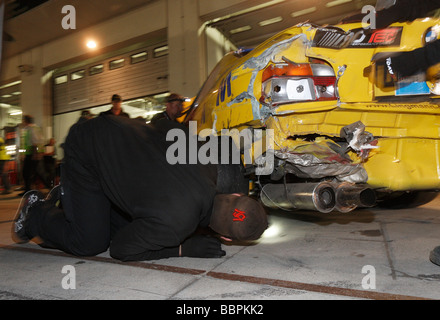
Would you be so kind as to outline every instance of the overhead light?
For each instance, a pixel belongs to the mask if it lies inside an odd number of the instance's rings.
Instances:
[[[230,34],[235,34],[247,31],[252,29],[251,26],[248,25],[234,29],[230,30]]]
[[[324,6],[328,7],[332,7],[344,4],[353,1],[351,0],[336,0],[329,2]]]
[[[315,12],[317,9],[316,7],[313,7],[309,8],[302,10],[291,13],[291,16],[294,18],[308,14]]]
[[[16,85],[20,84],[23,82],[20,80],[18,81],[13,82],[3,85],[4,86],[0,86],[0,89],[2,89]]]
[[[261,27],[262,27],[276,23],[280,22],[284,19],[280,16],[273,18],[262,21],[257,24]]]
[[[22,113],[22,111],[15,111],[8,114],[12,116],[18,115],[21,115]]]
[[[86,45],[89,49],[96,49],[97,45],[96,41],[92,40],[89,40]]]
[[[273,1],[268,1],[263,3],[263,4],[258,5],[239,11],[233,13],[222,17],[211,20],[209,23],[214,23],[219,21],[224,20],[237,16],[252,12],[269,7],[286,1],[284,0],[271,0]]]

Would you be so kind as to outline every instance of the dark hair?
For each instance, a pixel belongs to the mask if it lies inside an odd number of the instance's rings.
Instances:
[[[186,99],[182,96],[176,93],[172,93],[167,99],[167,103],[175,101],[179,101],[184,102],[185,100]]]
[[[29,115],[23,115],[23,119],[25,123],[32,124],[34,121],[33,117]]]

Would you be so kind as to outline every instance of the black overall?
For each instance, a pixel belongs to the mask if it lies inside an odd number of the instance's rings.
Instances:
[[[178,256],[178,246],[199,227],[208,227],[214,197],[216,193],[216,167],[211,165],[169,164],[166,158],[167,147],[176,142],[166,140],[166,132],[171,129],[184,130],[188,138],[187,128],[177,123],[165,120],[160,121],[154,126],[146,125],[138,120],[108,115],[101,116],[73,126],[65,141],[65,156],[61,179],[62,195],[62,209],[45,204],[32,208],[35,212],[30,220],[29,233],[43,239],[45,245],[60,249],[66,252],[81,256],[95,255],[105,251],[110,247],[110,256],[122,260],[147,260],[173,256]]]

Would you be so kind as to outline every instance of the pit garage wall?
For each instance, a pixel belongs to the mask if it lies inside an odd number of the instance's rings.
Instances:
[[[66,36],[27,51],[20,54],[3,60],[0,77],[0,85],[21,79],[21,105],[23,113],[33,115],[37,124],[42,127],[46,138],[51,138],[53,121],[52,76],[53,70],[60,67],[129,46],[152,37],[156,37],[158,33],[165,31],[169,48],[168,71],[168,90],[172,92],[178,92],[186,96],[195,96],[210,70],[215,64],[217,59],[234,46],[212,29],[207,37],[205,22],[209,19],[213,19],[256,4],[265,1],[237,0],[218,1],[206,0],[159,0],[150,4],[83,30],[66,30]],[[85,45],[85,40],[91,37],[98,39],[98,45],[100,49],[96,52],[90,52]],[[18,66],[27,65],[32,66],[32,70],[20,71]]]

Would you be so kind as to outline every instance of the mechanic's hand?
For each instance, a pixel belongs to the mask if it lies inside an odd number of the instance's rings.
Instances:
[[[181,248],[181,256],[184,257],[214,258],[219,258],[225,255],[227,253],[221,249],[221,243],[219,239],[208,236],[200,235],[196,235],[189,238],[182,243]]]

